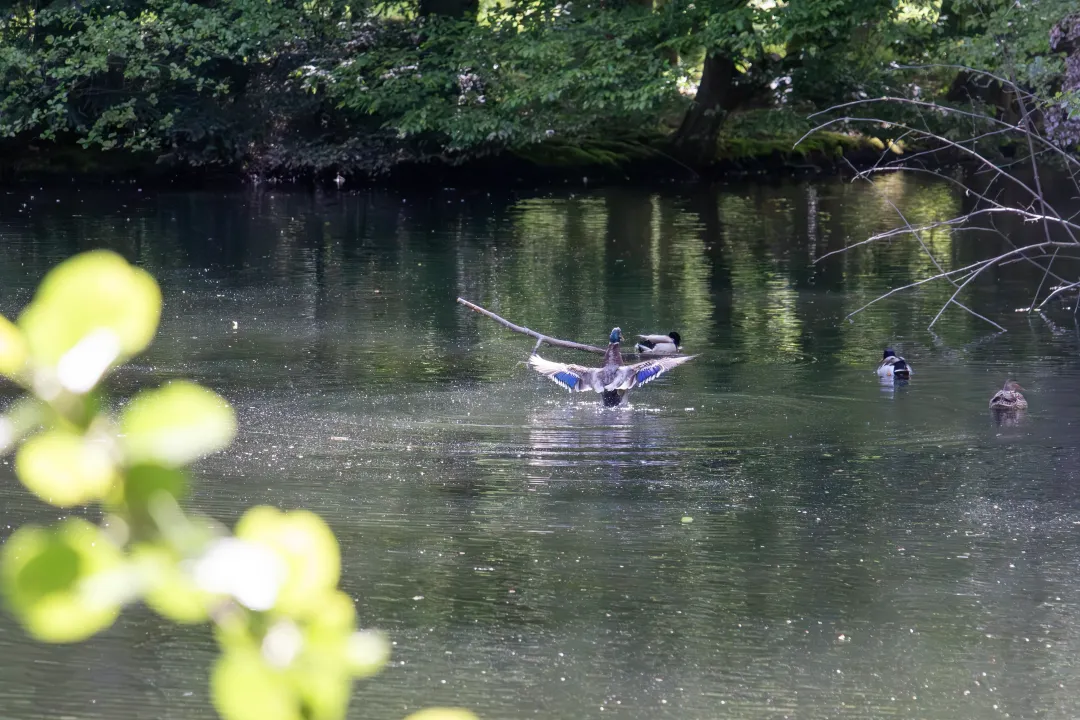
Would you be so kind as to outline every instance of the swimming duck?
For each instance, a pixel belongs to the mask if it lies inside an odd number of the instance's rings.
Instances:
[[[1025,398],[1021,393],[1022,387],[1014,381],[1008,380],[1004,385],[1003,389],[997,392],[991,399],[989,405],[990,409],[995,410],[1022,410],[1027,408],[1028,404]]]
[[[893,349],[887,347],[883,353],[882,361],[877,369],[877,373],[880,377],[887,378],[891,377],[903,379],[909,378],[913,371],[910,365],[903,358],[896,355]]]
[[[638,335],[642,342],[638,342],[635,347],[637,353],[645,355],[665,355],[676,354],[680,351],[681,337],[678,332],[673,331],[665,335]]]
[[[620,328],[616,327],[611,331],[602,366],[598,368],[592,368],[548,361],[533,353],[529,360],[530,367],[572,392],[594,391],[602,394],[603,404],[606,408],[621,405],[630,389],[649,382],[671,369],[690,360],[695,356],[666,357],[627,365],[622,364],[620,345],[623,339]]]

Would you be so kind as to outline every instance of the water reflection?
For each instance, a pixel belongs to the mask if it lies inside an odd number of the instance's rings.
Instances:
[[[1027,410],[1011,409],[991,409],[990,412],[996,427],[1014,428],[1022,426],[1026,422],[1027,414]]]
[[[191,377],[225,394],[238,408],[242,433],[231,451],[199,465],[193,505],[229,522],[252,503],[311,508],[327,517],[342,542],[344,588],[357,599],[363,624],[381,627],[396,641],[394,667],[358,689],[357,717],[396,718],[422,704],[467,705],[486,717],[950,717],[1070,717],[1080,714],[1076,604],[1070,600],[1080,564],[1079,336],[1070,311],[1056,306],[1042,317],[1011,312],[1041,275],[1022,262],[972,284],[967,303],[1009,327],[1003,335],[955,308],[926,333],[952,286],[896,296],[844,319],[879,293],[922,276],[934,264],[910,238],[824,257],[893,224],[891,201],[916,225],[953,215],[966,201],[946,187],[894,176],[880,190],[837,182],[699,188],[687,194],[612,190],[513,197],[446,190],[422,196],[381,193],[42,193],[19,214],[24,197],[0,195],[0,312],[16,311],[49,265],[81,248],[111,246],[151,269],[162,280],[166,307],[158,343],[110,384],[115,396],[173,377]],[[72,648],[33,645],[6,619],[0,625],[0,701],[9,717],[211,718],[205,679],[213,644],[205,630],[172,628],[137,610],[104,636]],[[557,390],[523,366],[533,343],[455,305],[458,294],[542,332],[597,343],[617,324],[629,335],[677,328],[698,359],[636,394],[630,407],[610,411]],[[986,238],[941,227],[924,233],[924,242],[945,269],[966,264],[985,249]],[[1030,386],[1031,412],[1017,423],[987,419],[986,399],[1008,374]],[[54,513],[31,502],[0,464],[6,524],[52,520]],[[878,383],[873,370],[886,344],[895,344],[919,371],[910,383]],[[583,360],[560,349],[552,360]]]
[[[528,464],[537,467],[567,467],[582,471],[593,470],[595,465],[607,468],[632,467],[643,469],[677,465],[677,456],[672,453],[670,440],[671,422],[659,417],[644,419],[639,416],[651,412],[647,406],[629,405],[612,410],[603,408],[595,403],[576,403],[569,405],[560,402],[530,416],[528,438]]]

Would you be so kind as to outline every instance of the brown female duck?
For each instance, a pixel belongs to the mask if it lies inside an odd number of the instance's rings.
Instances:
[[[1002,390],[998,391],[991,399],[989,405],[990,409],[995,410],[1022,410],[1028,408],[1028,403],[1024,396],[1020,392],[1023,388],[1017,383],[1011,380],[1007,380]]]

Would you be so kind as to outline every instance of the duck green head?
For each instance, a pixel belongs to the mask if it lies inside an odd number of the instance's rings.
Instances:
[[[622,340],[621,330],[618,326],[612,329],[609,338],[609,343],[620,343]]]

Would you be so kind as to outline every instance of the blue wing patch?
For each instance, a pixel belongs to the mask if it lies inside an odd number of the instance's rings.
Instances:
[[[637,383],[641,384],[645,383],[663,371],[663,366],[656,364],[651,366],[644,368],[637,372],[636,377]]]
[[[576,388],[581,379],[575,375],[565,371],[558,371],[552,377],[572,390]]]

